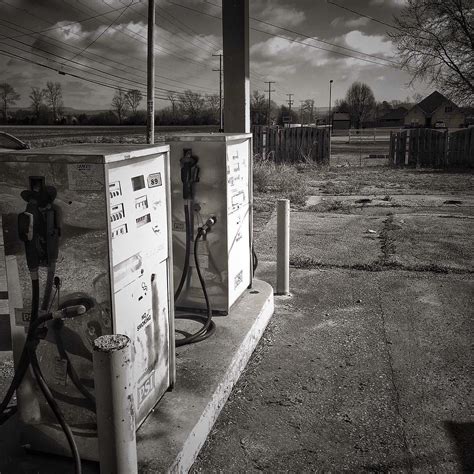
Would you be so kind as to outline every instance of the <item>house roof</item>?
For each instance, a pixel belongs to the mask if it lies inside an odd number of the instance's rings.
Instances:
[[[399,107],[397,108],[389,111],[383,115],[380,119],[381,120],[400,120],[404,118],[408,111],[405,107]]]
[[[336,120],[345,121],[349,121],[350,119],[350,115],[347,113],[337,113],[337,112],[333,114],[333,121],[338,121]]]
[[[435,91],[420,102],[417,105],[425,114],[430,115],[434,113],[443,103],[447,102],[451,104],[455,107],[457,106],[453,103],[443,95],[437,91]]]

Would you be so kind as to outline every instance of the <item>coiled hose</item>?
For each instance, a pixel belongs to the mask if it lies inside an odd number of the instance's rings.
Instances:
[[[206,304],[206,316],[194,314],[184,314],[176,315],[174,319],[180,319],[191,320],[203,324],[202,328],[195,333],[184,338],[176,340],[176,346],[178,347],[202,341],[208,338],[214,333],[216,328],[215,324],[212,320],[212,307],[209,299],[205,282],[201,272],[199,261],[197,255],[197,247],[200,238],[204,236],[201,229],[198,229],[194,243],[194,255],[195,267],[205,300]],[[188,275],[189,267],[191,244],[193,233],[191,227],[190,209],[187,203],[184,207],[186,230],[186,237],[185,256],[183,270],[179,284],[175,293],[175,302],[177,301],[181,293],[183,287]]]

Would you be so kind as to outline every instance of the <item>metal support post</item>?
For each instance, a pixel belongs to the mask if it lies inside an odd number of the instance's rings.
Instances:
[[[289,295],[289,266],[290,244],[289,240],[290,220],[290,201],[286,199],[282,199],[277,201],[277,290],[276,295]]]
[[[97,415],[97,422],[99,445],[100,469],[101,474],[134,474],[138,472],[137,462],[136,431],[134,407],[134,392],[132,370],[131,339],[124,335],[106,335],[98,338],[94,341],[93,360]]]
[[[147,138],[147,144],[154,144],[154,95],[155,73],[154,42],[155,11],[155,0],[148,0],[148,12],[147,51]]]

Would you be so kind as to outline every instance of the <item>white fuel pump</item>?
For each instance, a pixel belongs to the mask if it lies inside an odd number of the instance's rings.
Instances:
[[[22,441],[33,450],[68,455],[75,449],[83,459],[98,460],[92,354],[92,342],[102,334],[126,334],[133,342],[134,403],[137,428],[175,380],[174,313],[172,286],[171,213],[169,178],[169,147],[136,145],[71,145],[59,147],[17,151],[0,155],[0,170],[3,200],[0,207],[2,213],[12,338],[16,374],[11,387],[0,407],[0,414],[7,406],[15,389],[17,393],[19,415],[24,426]]]
[[[176,307],[179,311],[205,313],[211,305],[213,315],[227,315],[234,303],[251,284],[253,275],[252,234],[252,197],[251,134],[211,133],[179,134],[166,137],[170,145],[171,169],[174,273],[176,292]],[[208,225],[210,218],[212,222],[212,229],[208,229],[204,238],[196,238],[200,229]],[[204,292],[201,279],[206,283]]]

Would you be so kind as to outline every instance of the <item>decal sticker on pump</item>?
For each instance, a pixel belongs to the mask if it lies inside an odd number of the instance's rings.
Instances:
[[[150,188],[159,186],[163,186],[162,185],[161,173],[157,173],[150,174],[147,178],[148,186]]]
[[[138,394],[138,406],[142,406],[141,405],[152,392],[155,387],[155,381],[154,372],[152,372],[148,378],[144,381],[142,385],[139,386],[137,390]]]
[[[172,228],[173,226],[173,231],[180,232],[184,232],[186,231],[185,224],[184,222],[178,221],[173,221]]]
[[[31,318],[31,313],[30,311],[26,311],[22,308],[15,308],[15,322],[16,326],[28,326],[30,322]]]
[[[239,285],[243,282],[243,272],[242,270],[235,276],[234,281],[234,289],[237,289]]]
[[[104,186],[102,168],[100,164],[86,163],[75,163],[67,165],[68,180],[69,184],[69,189],[75,191],[98,191],[102,190]]]

